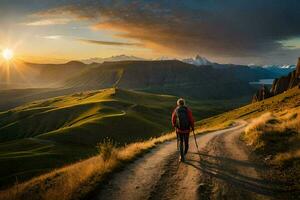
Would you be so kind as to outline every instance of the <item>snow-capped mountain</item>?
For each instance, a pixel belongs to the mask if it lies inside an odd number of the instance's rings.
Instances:
[[[192,64],[197,66],[208,65],[214,64],[208,60],[204,57],[202,57],[198,55],[194,58],[189,58],[181,60],[186,63]]]
[[[256,66],[251,66],[247,65],[250,67],[255,68],[260,67],[274,74],[276,74],[277,77],[285,76],[286,75],[294,70],[295,70],[296,66],[297,65],[272,65]]]
[[[268,69],[273,68],[285,69],[289,69],[294,70],[296,67],[296,65],[265,65],[261,67]]]
[[[98,58],[100,57],[93,58],[82,60],[80,61],[86,64],[97,63],[102,63],[106,61],[127,61],[131,60],[129,61],[136,60],[146,60],[143,58],[141,58],[133,56],[121,55],[116,55],[118,56],[114,56],[105,58]]]

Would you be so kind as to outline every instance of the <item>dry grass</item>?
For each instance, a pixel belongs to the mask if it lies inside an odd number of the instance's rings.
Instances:
[[[267,113],[255,119],[248,125],[242,137],[245,141],[258,155],[263,157],[266,163],[272,167],[273,171],[271,175],[272,179],[276,179],[286,183],[285,186],[293,192],[288,193],[295,196],[300,195],[300,124],[300,108],[296,108],[276,113]]]
[[[267,132],[266,129],[269,133],[274,127],[273,126],[269,126],[270,122],[274,121],[275,123],[276,121],[276,120],[272,113],[265,113],[259,117],[252,120],[246,128],[243,137],[248,145],[255,146],[253,147],[258,148],[264,145],[262,142],[263,142],[260,138]]]
[[[296,140],[297,142],[299,138],[300,128],[300,109],[292,109],[292,110],[276,113],[266,113],[255,119],[251,121],[251,122],[246,128],[243,137],[247,144],[255,148],[256,150],[259,149],[265,150],[269,148],[274,149],[270,147],[272,146],[276,148],[274,150],[282,151],[278,148],[284,144],[289,143],[288,149],[285,145],[284,147],[285,151],[287,149],[293,151],[297,150],[298,145],[296,145]]]
[[[269,149],[280,153],[283,151],[296,151],[300,148],[297,143],[299,139],[300,127],[300,109],[298,108],[276,113],[266,113],[257,118],[253,120],[249,124],[246,128],[243,137],[247,144],[251,146],[256,150],[261,150],[265,151]],[[288,147],[283,145],[288,144]],[[296,155],[298,154],[292,153]]]

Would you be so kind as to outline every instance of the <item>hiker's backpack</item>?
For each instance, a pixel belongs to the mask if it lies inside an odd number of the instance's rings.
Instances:
[[[176,123],[176,127],[180,129],[181,130],[189,130],[190,128],[190,123],[188,115],[188,108],[184,106],[179,106],[176,110],[176,118],[177,116]]]

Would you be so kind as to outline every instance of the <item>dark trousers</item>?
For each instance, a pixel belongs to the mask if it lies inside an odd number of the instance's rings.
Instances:
[[[180,144],[180,153],[182,158],[184,158],[184,155],[188,152],[189,146],[189,133],[178,133]]]

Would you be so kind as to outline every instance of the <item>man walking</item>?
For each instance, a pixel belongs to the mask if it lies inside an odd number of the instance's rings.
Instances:
[[[180,143],[180,161],[184,162],[185,161],[185,157],[183,157],[187,154],[189,146],[189,136],[190,130],[194,131],[194,121],[191,110],[185,105],[185,100],[181,98],[177,100],[177,106],[174,110],[172,114],[172,124],[173,126],[176,130],[177,137],[179,137]]]

